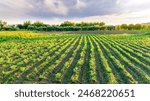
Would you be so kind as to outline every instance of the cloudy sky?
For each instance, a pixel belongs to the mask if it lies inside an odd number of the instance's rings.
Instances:
[[[132,23],[137,23],[150,22],[150,0],[0,0],[0,19],[6,21],[10,24],[22,23],[23,21],[32,20],[30,21],[35,21],[39,20],[50,24],[54,24],[54,23],[58,24],[64,21],[70,21],[79,22],[83,21],[90,22],[103,21],[107,23],[107,24],[111,24]]]

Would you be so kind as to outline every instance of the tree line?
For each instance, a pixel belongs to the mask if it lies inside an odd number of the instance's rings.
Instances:
[[[22,30],[39,31],[90,31],[107,30],[150,30],[150,25],[142,24],[124,24],[113,26],[115,25],[107,25],[103,22],[86,22],[76,23],[68,21],[66,21],[62,23],[59,25],[52,25],[46,24],[40,21],[37,21],[33,23],[30,21],[26,21],[22,24],[12,25],[8,25],[7,22],[3,21],[0,20],[0,30],[3,31],[11,31]]]

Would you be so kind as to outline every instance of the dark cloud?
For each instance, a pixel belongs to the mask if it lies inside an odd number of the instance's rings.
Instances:
[[[107,15],[112,14],[118,12],[119,12],[119,8],[116,3],[117,0],[53,0],[51,1],[55,1],[57,2],[52,2],[54,6],[53,7],[55,8],[50,8],[49,6],[49,9],[53,9],[54,10],[59,8],[56,7],[61,6],[62,6],[66,7],[67,11],[67,13],[65,14],[58,13],[61,12],[62,12],[63,8],[62,10],[56,10],[57,12],[52,12],[52,10],[50,12],[46,6],[45,8],[45,4],[44,2],[45,0],[38,1],[40,0],[38,0],[37,2],[33,4],[33,5],[35,9],[31,12],[29,14],[30,16],[37,17],[41,17],[50,18],[50,17],[54,18],[56,17],[60,17],[65,18],[63,17],[69,18],[86,17],[91,16],[95,16],[99,15],[99,16],[103,15]],[[62,5],[58,4],[61,2],[64,4]],[[37,0],[33,0],[35,1]],[[51,4],[50,6],[52,6]]]
[[[99,15],[99,16],[103,15],[107,15],[112,14],[118,12],[119,12],[119,8],[116,3],[116,0],[83,0],[86,5],[86,7],[82,9],[81,8],[81,13],[78,9],[74,9],[74,10],[69,12],[69,15],[72,17],[78,17],[78,16],[82,17],[91,16],[95,16]]]

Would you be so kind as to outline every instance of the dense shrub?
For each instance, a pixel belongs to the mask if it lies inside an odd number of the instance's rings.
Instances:
[[[115,30],[115,26],[106,26],[106,28],[104,29],[109,30]]]
[[[28,25],[27,30],[35,30],[35,27],[33,26],[29,26]]]
[[[19,24],[15,27],[18,27],[20,29],[24,29],[24,26],[21,24]],[[28,28],[27,27],[27,29],[28,29]]]
[[[14,26],[6,26],[2,28],[2,30],[7,31],[14,31],[18,30],[18,28]]]

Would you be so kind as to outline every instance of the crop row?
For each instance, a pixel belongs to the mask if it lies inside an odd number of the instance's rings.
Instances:
[[[122,40],[119,39],[120,35],[117,36],[109,35],[87,34],[75,35],[63,34],[65,35],[48,35],[40,37],[36,36],[36,38],[32,40],[27,38],[23,39],[17,39],[10,41],[2,42],[0,48],[0,83],[99,83],[103,84],[122,83],[130,84],[141,83],[150,83],[150,50],[149,46],[145,45],[137,44],[138,40],[132,36],[131,42],[127,41],[130,39],[130,35],[123,38],[121,35]],[[144,36],[141,36],[141,40]]]

